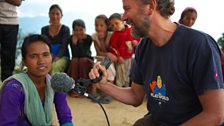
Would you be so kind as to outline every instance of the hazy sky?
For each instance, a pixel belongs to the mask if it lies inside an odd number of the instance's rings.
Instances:
[[[23,17],[30,16],[28,17],[41,16],[48,16],[48,10],[51,5],[56,3],[60,5],[63,11],[63,14],[66,15],[66,13],[73,12],[77,12],[81,14],[85,14],[87,13],[93,15],[93,19],[97,15],[102,13],[107,15],[108,16],[113,13],[116,12],[123,13],[122,4],[122,0],[25,0],[19,8],[18,7],[19,16]],[[174,14],[171,18],[172,21],[178,21],[181,13],[184,8],[189,6],[192,7],[196,8],[198,12],[198,17],[195,24],[193,28],[198,30],[203,31],[211,35],[217,40],[224,32],[224,15],[223,17],[224,9],[224,0],[175,0],[175,4],[176,10]]]

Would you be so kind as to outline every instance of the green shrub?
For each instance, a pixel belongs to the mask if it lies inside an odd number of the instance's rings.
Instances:
[[[219,38],[217,42],[218,44],[221,48],[224,53],[224,33],[222,33],[222,37]]]

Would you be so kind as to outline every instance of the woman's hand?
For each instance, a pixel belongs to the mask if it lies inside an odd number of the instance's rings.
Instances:
[[[114,62],[117,62],[118,58],[117,60],[117,56],[109,52],[105,55]]]
[[[133,40],[132,42],[132,46],[135,47],[138,45],[138,41],[137,40]]]
[[[53,58],[54,63],[55,62],[60,59],[59,57],[54,57],[56,58]]]
[[[124,58],[120,56],[118,56],[118,63],[123,64],[124,64]]]

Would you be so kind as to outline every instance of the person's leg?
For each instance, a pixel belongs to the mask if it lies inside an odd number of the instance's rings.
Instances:
[[[116,74],[116,72],[114,64],[112,63],[107,70],[108,78],[107,79],[112,82],[114,83]]]
[[[125,85],[125,73],[126,69],[125,68],[125,64],[121,64],[117,63],[116,66],[116,80],[115,78],[116,82],[116,85],[120,87],[125,87],[126,83]]]
[[[70,63],[68,69],[67,74],[75,80],[77,80],[79,77],[79,72],[78,74],[79,68],[79,59],[77,58],[73,58]]]
[[[79,60],[79,69],[80,67],[79,74],[81,78],[83,78],[88,79],[89,77],[89,73],[93,66],[93,64],[94,64],[92,59],[85,57],[81,58]]]
[[[135,122],[133,126],[161,126],[150,116],[152,115],[148,114],[146,115],[142,118],[141,118]]]
[[[79,71],[80,78],[90,79],[89,78],[89,73],[93,66],[93,64],[94,64],[92,59],[85,57],[81,58],[80,57],[79,66],[80,70]],[[88,92],[93,95],[93,96],[95,99],[99,99],[99,94],[97,93],[97,89],[94,85],[90,85],[88,88]]]
[[[69,76],[75,80],[79,79],[79,71],[78,73],[79,69],[79,58],[73,58],[70,63],[68,68],[67,73]],[[82,97],[76,92],[72,91],[71,91],[68,93],[71,97],[80,98]]]
[[[124,81],[125,79],[124,83],[125,82],[124,86],[126,87],[130,87],[130,77],[129,77],[131,66],[132,59],[130,57],[129,59],[125,59],[124,67],[123,71],[124,69],[123,73],[124,71]]]
[[[13,74],[14,69],[15,65],[15,57],[17,41],[18,27],[18,25],[7,25],[3,26],[3,24],[1,27],[3,31],[2,30],[1,46],[1,73],[2,71],[1,77],[2,81],[4,80]]]

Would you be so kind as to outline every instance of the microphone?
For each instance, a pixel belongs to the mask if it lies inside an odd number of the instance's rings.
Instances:
[[[99,77],[92,80],[91,79],[87,79],[81,78],[75,81],[65,73],[61,72],[58,72],[53,75],[51,79],[51,85],[54,91],[59,92],[67,92],[71,91],[71,90],[76,92],[87,97],[89,97],[89,95],[90,94],[86,93],[88,87],[92,84],[99,82],[102,78],[102,76]],[[105,66],[106,68],[106,69],[110,66],[111,62],[109,59],[105,58],[101,61],[101,65]]]
[[[66,73],[58,72],[54,74],[51,79],[51,85],[54,90],[54,91],[59,92],[68,92],[74,88],[75,86],[75,81],[71,78],[66,74]]]
[[[66,93],[70,91],[74,91],[86,97],[95,101],[99,104],[103,111],[106,117],[108,126],[110,126],[109,120],[105,110],[98,100],[96,99],[92,96],[87,93],[86,94],[87,89],[91,83],[92,84],[99,82],[102,78],[102,73],[100,73],[100,77],[96,78],[92,80],[91,79],[87,79],[81,78],[76,81],[74,80],[65,73],[61,72],[58,72],[53,75],[50,81],[51,81],[51,85],[54,91],[59,92],[66,92]],[[110,65],[112,62],[107,58],[105,58],[101,61],[101,65],[105,66],[106,68],[107,69]]]
[[[91,83],[92,82],[88,79],[80,79],[76,81],[75,81],[65,73],[61,72],[58,72],[54,74],[51,79],[51,87],[52,87],[54,91],[59,92],[66,92],[66,93],[70,91],[74,91],[78,93],[87,97],[89,97],[89,95],[87,92],[86,94],[87,88]]]

